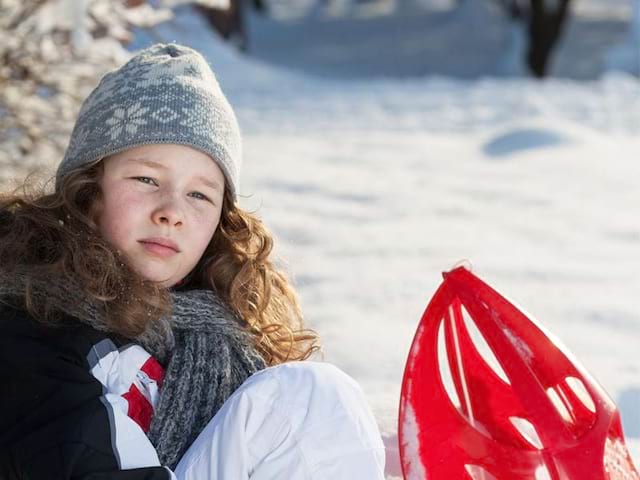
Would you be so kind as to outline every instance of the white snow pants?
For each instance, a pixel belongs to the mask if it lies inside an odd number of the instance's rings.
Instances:
[[[178,480],[349,480],[355,479],[384,480],[385,451],[383,443],[375,420],[359,386],[354,380],[334,366],[324,363],[306,361],[289,363],[268,368],[253,375],[228,399],[181,459],[175,471]]]

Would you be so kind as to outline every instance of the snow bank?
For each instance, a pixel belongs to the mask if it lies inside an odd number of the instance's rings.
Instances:
[[[640,84],[633,77],[613,73],[597,81],[583,82],[553,79],[540,83],[522,79],[451,80],[447,78],[352,80],[321,79],[268,66],[230,51],[199,26],[199,21],[183,11],[178,22],[154,33],[196,46],[208,56],[238,113],[245,140],[242,205],[259,212],[276,235],[278,252],[283,256],[299,290],[309,324],[324,336],[326,359],[337,364],[362,383],[390,446],[394,446],[399,389],[405,357],[421,314],[440,281],[439,273],[467,257],[480,275],[523,306],[571,349],[619,404],[636,460],[640,460],[635,392],[640,386],[640,367],[636,351],[640,336],[640,316],[636,298],[640,288],[640,228],[638,221],[640,162]],[[389,475],[400,476],[393,448],[389,448]]]

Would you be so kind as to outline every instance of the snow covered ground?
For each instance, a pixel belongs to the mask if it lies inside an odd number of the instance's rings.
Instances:
[[[298,287],[309,326],[318,330],[324,339],[326,359],[340,366],[362,384],[389,445],[389,476],[401,476],[394,453],[398,398],[404,362],[419,318],[441,280],[440,272],[467,258],[478,274],[516,301],[565,342],[617,402],[623,416],[627,438],[640,465],[640,220],[640,81],[624,74],[609,74],[596,81],[504,79],[455,80],[443,77],[367,79],[332,79],[294,73],[230,51],[188,10],[183,10],[176,21],[137,36],[135,47],[153,40],[178,40],[202,50],[210,61],[237,112],[244,135],[245,157],[241,192],[244,207],[258,211],[276,235],[278,249]]]
[[[302,9],[306,16],[299,19],[301,12],[291,6],[314,2],[298,0],[278,0],[287,6],[278,10],[280,22],[254,15],[250,17],[251,32],[249,43],[252,56],[283,67],[325,77],[366,78],[373,76],[406,77],[420,75],[442,75],[471,79],[489,75],[495,76],[522,70],[506,64],[521,58],[525,45],[518,28],[515,43],[512,24],[497,6],[498,1],[482,0],[325,0],[331,7]],[[594,79],[609,65],[634,63],[636,72],[640,72],[640,31],[630,36],[629,25],[634,0],[582,0],[572,2],[572,14],[568,19],[563,37],[550,62],[549,70],[555,76],[578,79]],[[619,45],[617,51],[610,52],[612,45]],[[451,8],[458,1],[460,8]],[[353,4],[350,9],[343,6]]]

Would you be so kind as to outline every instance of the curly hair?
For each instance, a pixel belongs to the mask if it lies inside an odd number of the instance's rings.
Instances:
[[[192,278],[187,278],[187,283],[212,289],[235,310],[238,316],[244,320],[251,331],[258,339],[258,348],[269,365],[281,363],[290,359],[305,359],[320,348],[317,344],[318,336],[314,331],[303,328],[304,321],[295,292],[284,273],[276,268],[271,259],[273,247],[273,237],[262,221],[255,215],[236,206],[229,191],[225,191],[220,223],[199,264],[195,267]]]
[[[131,339],[142,333],[149,321],[171,313],[170,290],[144,278],[132,269],[118,252],[101,237],[96,220],[96,213],[100,208],[103,161],[92,166],[70,172],[64,178],[59,188],[49,194],[43,186],[35,187],[27,180],[13,192],[0,194],[0,263],[5,274],[21,273],[28,279],[54,279],[82,286],[87,298],[104,306],[110,330]],[[320,349],[318,333],[304,328],[304,319],[294,290],[286,275],[272,262],[273,237],[257,216],[240,208],[225,190],[220,223],[198,264],[179,287],[212,289],[231,309],[254,337],[256,346],[268,365],[305,359]],[[27,287],[23,305],[32,317],[44,323],[56,325],[63,318],[51,302]]]

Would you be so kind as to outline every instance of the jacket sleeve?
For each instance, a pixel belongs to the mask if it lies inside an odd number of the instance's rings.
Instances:
[[[100,464],[105,463],[101,456],[100,452],[93,452],[78,445],[62,445],[48,451],[40,452],[32,457],[30,462],[23,464],[22,471],[15,471],[13,476],[1,476],[1,478],[11,480],[25,479],[32,480],[176,480],[175,475],[166,467],[149,467],[121,470],[117,468],[104,466],[100,468]]]
[[[90,474],[77,480],[166,480],[170,479],[175,480],[175,476],[169,469],[162,467],[151,467],[147,468],[136,469],[113,472],[103,472]]]
[[[115,421],[129,422],[132,426],[131,430],[123,429],[113,430],[114,415],[119,416],[118,410],[114,410],[102,400],[98,403],[90,402],[71,414],[66,414],[20,440],[8,449],[7,461],[0,461],[0,478],[14,480],[107,480],[175,480],[174,474],[167,468],[160,466],[152,446],[139,427],[127,417]]]
[[[140,407],[143,403],[131,400],[131,382],[124,384],[122,374],[140,384],[141,392],[135,399],[145,400],[148,376],[139,371],[137,363],[130,363],[128,353],[120,358],[125,348],[112,342],[99,332],[89,331],[85,328],[49,329],[30,321],[19,312],[14,315],[0,315],[0,479],[21,480],[143,480],[171,480],[175,478],[170,470],[161,466],[156,452],[140,424],[149,412]],[[123,387],[113,390],[114,383]]]
[[[87,422],[89,418],[85,409],[76,415],[66,415],[46,425],[46,427],[20,440],[0,455],[0,478],[4,480],[170,480],[175,480],[175,476],[168,468],[162,467],[158,464],[127,468],[121,464],[125,459],[120,458],[120,453],[111,443],[109,427],[103,414],[106,410],[102,406],[103,412],[96,411],[93,421]],[[74,424],[78,427],[75,432],[69,431],[69,426]],[[137,452],[128,452],[132,459]],[[88,423],[92,423],[91,429],[87,431]],[[61,431],[63,440],[59,440]]]
[[[151,467],[147,468],[111,472],[94,473],[77,480],[160,480],[175,479],[175,477],[171,471],[162,467]]]

